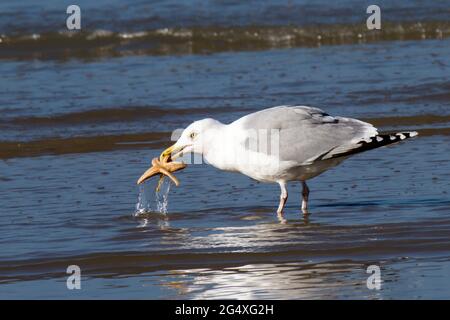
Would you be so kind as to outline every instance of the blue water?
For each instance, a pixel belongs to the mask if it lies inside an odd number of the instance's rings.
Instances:
[[[66,1],[3,1],[0,5],[0,39],[17,39],[0,43],[0,271],[0,298],[50,299],[54,298],[225,299],[447,299],[449,295],[450,242],[449,196],[450,48],[448,37],[433,36],[365,41],[353,40],[347,43],[275,44],[260,46],[255,42],[228,47],[212,46],[213,38],[194,39],[191,48],[178,40],[151,38],[164,52],[148,50],[147,41],[120,43],[117,50],[108,51],[109,44],[99,45],[102,40],[80,42],[80,53],[60,39],[45,38],[44,33],[64,30]],[[306,219],[300,214],[300,184],[290,184],[285,225],[278,220],[275,213],[279,198],[279,186],[260,183],[238,174],[222,172],[207,165],[192,165],[177,174],[182,185],[169,188],[167,214],[152,212],[135,216],[139,192],[135,181],[169,143],[171,132],[197,119],[212,117],[228,123],[252,111],[285,103],[317,106],[332,114],[360,118],[375,124],[382,130],[419,130],[419,137],[394,146],[363,153],[309,182],[311,216]],[[84,31],[105,30],[124,32],[170,28],[199,28],[210,36],[214,28],[239,27],[250,33],[252,26],[311,27],[320,24],[331,26],[329,30],[340,30],[340,25],[365,25],[367,1],[346,1],[338,3],[299,1],[246,1],[162,1],[133,3],[126,1],[80,1]],[[396,3],[381,1],[383,19],[411,27],[420,22],[429,25],[448,23],[448,2],[409,1]],[[82,290],[68,290],[66,268],[73,264],[81,267]],[[369,290],[366,285],[368,265],[381,267],[382,290]],[[155,178],[144,185],[149,208],[156,208]],[[44,40],[22,43],[19,37],[41,33]],[[241,39],[230,32],[229,42]]]

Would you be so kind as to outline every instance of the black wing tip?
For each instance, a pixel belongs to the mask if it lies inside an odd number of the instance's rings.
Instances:
[[[403,132],[400,132],[388,134],[379,134],[373,137],[371,137],[369,141],[363,140],[360,142],[361,148],[366,149],[371,149],[391,144],[405,140],[411,138],[418,136],[419,133],[416,131],[407,131]]]
[[[336,158],[346,156],[348,156],[366,151],[396,143],[400,142],[404,140],[418,136],[419,133],[416,131],[407,131],[405,132],[399,132],[391,134],[379,134],[370,138],[367,140],[362,140],[358,143],[359,147],[352,149],[347,152],[336,154],[329,158]]]

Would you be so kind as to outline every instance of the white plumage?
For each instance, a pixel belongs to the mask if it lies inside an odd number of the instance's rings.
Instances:
[[[334,117],[317,108],[302,106],[278,106],[249,114],[229,124],[225,124],[210,118],[197,121],[188,126],[174,145],[164,152],[170,151],[173,159],[189,152],[200,153],[208,163],[222,170],[236,171],[262,182],[277,182],[281,188],[280,203],[277,212],[281,216],[288,195],[286,186],[289,181],[301,181],[303,185],[302,210],[306,215],[309,190],[305,181],[312,178],[337,165],[350,156],[357,153],[397,142],[415,136],[418,132],[406,132],[384,135],[378,133],[377,129],[370,124],[359,120],[342,117]]]

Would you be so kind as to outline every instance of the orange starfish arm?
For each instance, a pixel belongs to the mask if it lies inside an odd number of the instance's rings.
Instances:
[[[158,192],[160,188],[164,177],[167,176],[176,184],[174,185],[179,186],[179,180],[171,173],[179,170],[183,169],[187,166],[183,163],[175,162],[170,162],[170,156],[161,157],[159,158],[153,158],[151,162],[152,167],[145,172],[139,179],[136,184],[140,184],[149,178],[157,174],[161,175],[156,189]]]
[[[151,168],[144,172],[144,174],[138,179],[137,184],[139,184],[150,178],[155,175],[159,173],[159,171],[160,171],[158,167],[151,167]]]
[[[176,186],[179,186],[179,182],[177,178],[168,171],[166,169],[162,168],[160,168],[160,172],[164,174],[165,175],[166,175],[174,182]]]
[[[163,181],[164,180],[164,176],[165,175],[161,174],[158,181],[156,189],[156,192],[159,192]]]
[[[165,165],[168,170],[168,171],[173,172],[183,169],[187,166],[186,165],[182,163],[170,162],[166,164]]]

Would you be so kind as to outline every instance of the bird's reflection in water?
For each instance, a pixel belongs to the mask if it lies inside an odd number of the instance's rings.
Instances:
[[[277,218],[280,224],[287,224],[288,222],[288,218],[287,220],[284,213],[277,213]],[[305,214],[301,213],[302,218],[305,225],[309,224],[309,218],[311,214],[310,212],[309,212]]]
[[[175,290],[177,295],[183,298],[196,299],[323,299],[339,299],[357,295],[361,298],[380,298],[380,292],[372,292],[366,288],[365,283],[366,276],[363,263],[352,262],[312,263],[305,261],[273,264],[250,264],[220,269],[202,269],[180,270],[170,271],[171,275],[178,277],[179,281],[173,281],[163,284]]]
[[[164,214],[152,212],[138,215],[138,229],[146,228],[153,231],[157,230],[164,231],[156,235],[159,243],[166,246],[173,246],[178,250],[186,250],[192,254],[198,249],[208,249],[212,252],[225,249],[234,252],[255,252],[260,250],[269,251],[274,250],[276,251],[284,245],[295,245],[303,241],[307,243],[311,238],[309,234],[305,233],[309,227],[315,227],[306,216],[297,220],[274,221],[271,212],[266,213],[270,218],[265,220],[258,212],[239,214],[237,218],[229,222],[230,226],[205,220],[193,226],[190,216],[200,215],[211,215],[215,214],[205,210],[205,212]]]
[[[157,212],[146,212],[144,213],[134,214],[135,218],[137,218],[138,222],[137,228],[146,228],[155,226],[161,230],[165,230],[170,228],[169,217],[165,214],[164,214]]]
[[[285,217],[284,213],[280,212],[278,214],[277,212],[277,217],[280,224],[286,224],[287,222],[286,218]]]
[[[263,211],[255,211],[243,213],[230,212],[226,224],[221,219],[205,221],[203,215],[211,215],[210,211],[193,213],[177,213],[166,215],[151,215],[142,219],[140,226],[154,232],[146,238],[155,251],[159,245],[158,254],[165,254],[166,249],[170,251],[163,262],[171,265],[157,277],[161,286],[172,289],[176,298],[201,299],[301,299],[324,298],[333,299],[358,296],[362,298],[379,298],[378,293],[369,291],[366,286],[367,275],[364,261],[327,258],[335,255],[336,245],[335,238],[344,231],[337,226],[329,226],[310,222],[308,217],[293,219],[282,224],[266,217],[272,213]],[[200,220],[188,221],[193,215]]]

